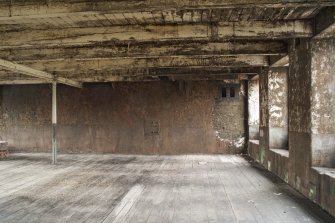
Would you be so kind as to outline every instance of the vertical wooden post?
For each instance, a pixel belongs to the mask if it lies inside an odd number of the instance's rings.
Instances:
[[[56,136],[57,128],[57,84],[58,83],[54,82],[52,84],[52,164],[56,164],[57,160],[57,134]]]

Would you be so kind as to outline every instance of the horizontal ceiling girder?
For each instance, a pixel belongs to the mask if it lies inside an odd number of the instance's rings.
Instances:
[[[59,71],[66,71],[76,73],[85,73],[90,70],[102,70],[125,69],[135,68],[140,69],[152,68],[185,67],[238,67],[260,67],[269,65],[267,56],[257,55],[237,55],[233,56],[164,56],[149,58],[136,57],[102,58],[76,59],[54,60],[23,61],[18,61],[18,63],[34,68],[34,69],[46,71],[51,73]]]
[[[257,21],[251,22],[230,22],[206,25],[206,24],[171,25],[157,26],[153,25],[145,26],[119,26],[88,28],[72,28],[62,29],[40,30],[29,30],[14,32],[4,32],[0,37],[0,49],[8,48],[12,48],[16,46],[57,46],[61,45],[66,46],[92,44],[107,41],[137,41],[141,42],[146,41],[191,40],[231,39],[280,39],[310,37],[313,35],[313,27],[310,21],[301,20],[303,21],[288,21],[266,22]]]
[[[207,8],[199,9],[195,9],[159,10],[154,10],[127,12],[110,12],[100,11],[82,12],[62,13],[38,15],[20,16],[0,17],[0,31],[14,31],[32,29],[41,30],[41,29],[64,28],[93,27],[133,25],[156,25],[177,24],[200,23],[234,22],[241,21],[267,21],[301,19],[309,19],[313,17],[319,12],[322,7],[287,7],[283,8],[249,7],[242,6],[235,8],[217,8],[211,9]]]
[[[111,76],[107,78],[103,79],[104,78],[91,77],[81,78],[80,81],[84,83],[92,83],[115,82],[121,82],[125,81],[128,82],[147,81],[151,81],[170,80],[174,81],[175,80],[216,80],[239,79],[244,79],[255,74],[251,74],[239,73],[238,74],[226,73],[228,74],[216,75],[217,74],[201,76],[185,75],[180,75],[158,76],[137,76],[133,77],[125,76]],[[39,84],[45,84],[50,82],[44,80],[38,79],[27,78],[15,79],[8,79],[0,78],[0,85],[16,85]]]
[[[50,82],[56,81],[58,83],[80,88],[82,87],[82,84],[76,81],[71,80],[61,77],[55,77],[52,75],[46,72],[38,70],[22,65],[8,61],[0,59],[0,67],[3,69],[8,70],[12,72],[23,74],[29,76],[40,79]]]
[[[256,55],[282,55],[287,54],[287,47],[285,43],[281,41],[251,41],[213,42],[203,41],[187,42],[183,41],[179,42],[138,43],[134,42],[113,43],[93,44],[82,46],[46,47],[27,47],[3,50],[0,50],[0,58],[4,58],[11,61],[34,60],[38,60],[42,59],[46,60],[61,59],[84,59],[95,58],[118,57],[134,57],[138,56],[147,57],[170,56],[205,55],[233,55],[237,54]]]
[[[217,0],[188,1],[178,0],[172,0],[166,1],[156,0],[130,1],[132,0],[118,1],[97,0],[93,1],[88,0],[72,1],[66,3],[63,1],[49,1],[41,0],[19,1],[4,0],[0,4],[0,15],[9,16],[45,15],[59,13],[66,13],[94,11],[124,12],[131,11],[158,10],[166,9],[175,10],[179,8],[183,9],[188,8],[194,8],[199,9],[206,8],[229,7],[239,7],[243,6],[250,7],[278,8],[285,7],[298,7],[304,6],[308,7],[317,6],[330,6],[335,5],[334,1],[330,0],[319,0],[315,1],[297,0]]]
[[[168,68],[161,68],[133,69],[102,70],[96,71],[86,71],[86,73],[66,72],[62,71],[60,72],[56,72],[58,76],[63,77],[82,82],[103,82],[118,81],[127,80],[132,81],[141,80],[141,78],[144,78],[156,80],[160,77],[169,77],[173,78],[188,77],[198,77],[198,78],[202,77],[206,78],[223,77],[242,74],[247,75],[253,75],[261,72],[261,67],[244,67],[240,68],[232,67],[182,67],[184,68],[176,67],[172,67]],[[5,71],[0,71],[0,83],[19,83],[24,84],[26,80],[27,84],[36,82],[41,83],[41,80],[33,78],[29,78],[18,74],[9,74]]]

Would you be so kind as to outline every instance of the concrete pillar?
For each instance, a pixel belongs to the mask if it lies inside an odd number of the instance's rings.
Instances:
[[[290,62],[289,75],[288,80],[289,84],[288,91],[288,102],[289,108],[288,113],[289,123],[289,148],[290,152],[289,163],[290,168],[289,179],[289,183],[307,196],[309,189],[309,177],[311,162],[311,133],[310,129],[311,119],[310,113],[311,103],[310,97],[311,93],[311,65],[310,40],[306,39],[302,39],[292,43],[289,50]]]
[[[290,160],[290,176],[289,182],[306,196],[310,196],[315,186],[311,184],[310,180],[311,166],[331,167],[335,167],[335,92],[335,39],[302,39],[294,42],[290,47],[290,57],[289,86],[288,90],[289,94],[288,102],[289,106],[289,138]]]
[[[249,140],[259,140],[259,123],[260,119],[259,108],[259,76],[256,76],[256,77],[248,82],[248,115],[249,135]]]
[[[335,168],[335,38],[331,38],[327,39],[321,39],[312,41],[311,46],[311,130],[312,138],[311,136],[312,148],[312,166],[327,167]]]
[[[266,69],[260,74],[259,78],[260,102],[260,117],[259,138],[259,162],[265,166],[266,168],[267,166],[267,156],[269,148],[269,126],[268,119],[269,121],[268,98],[269,94],[268,93],[268,73],[269,71],[270,70]]]
[[[288,67],[275,67],[269,69],[268,76],[268,111],[269,141],[269,148],[280,149],[288,149],[288,115],[287,94],[288,90],[287,88],[288,84],[287,80],[288,72]]]
[[[259,134],[260,144],[260,161],[264,166],[269,167],[267,161],[268,153],[269,149],[287,149],[288,145],[287,139],[288,133],[287,110],[287,72],[288,72],[286,67],[271,67],[264,70],[260,75],[260,130]]]
[[[57,160],[57,84],[58,83],[54,82],[52,84],[52,164],[56,164]]]

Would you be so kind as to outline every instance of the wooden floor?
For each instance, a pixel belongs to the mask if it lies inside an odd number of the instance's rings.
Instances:
[[[206,156],[202,155],[164,156],[84,155],[60,155],[58,165],[54,166],[50,164],[49,154],[14,154],[8,159],[0,161],[0,222],[99,222],[229,222],[335,222],[335,220],[268,172],[255,167],[242,157],[229,155]]]

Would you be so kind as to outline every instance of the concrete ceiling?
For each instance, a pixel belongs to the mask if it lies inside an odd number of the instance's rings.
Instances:
[[[8,0],[0,2],[0,58],[21,64],[36,69],[81,82],[135,81],[172,80],[213,80],[247,78],[257,73],[264,67],[270,66],[274,58],[283,58],[287,53],[287,43],[293,38],[309,38],[333,25],[334,21],[330,20],[321,12],[334,13],[335,1],[319,0],[315,1],[297,0],[284,0],[280,1],[270,0],[209,0],[195,1],[173,0],[164,1],[154,0],[136,1],[132,0],[116,1],[99,0],[95,1],[81,0],[54,1],[44,0]],[[3,69],[0,72],[0,84],[22,84],[45,83],[45,81]]]

